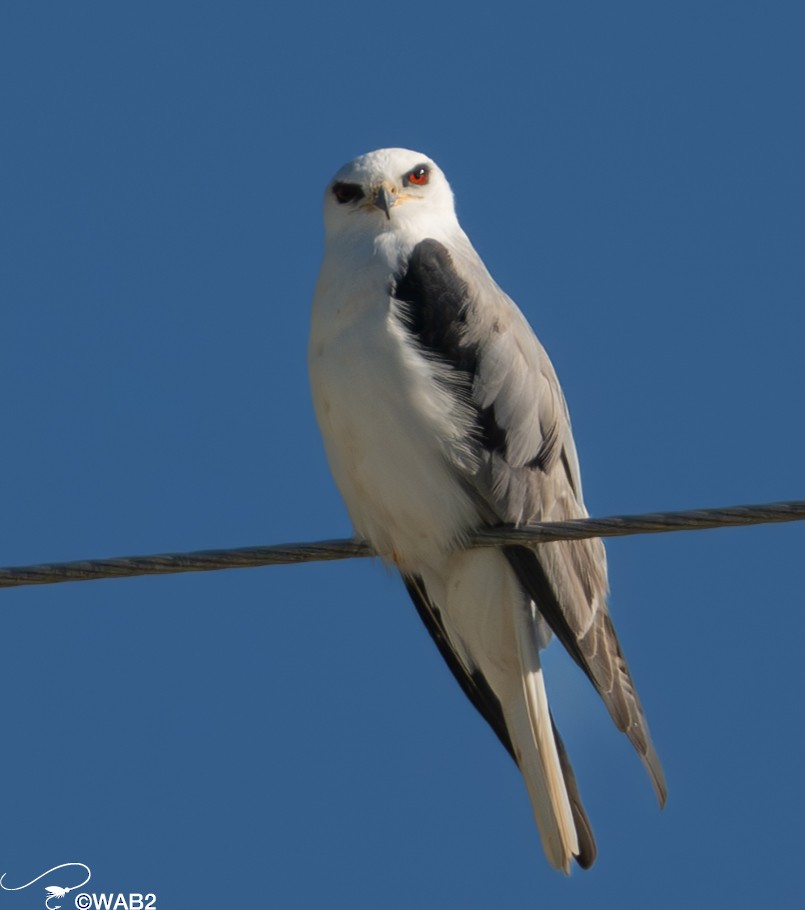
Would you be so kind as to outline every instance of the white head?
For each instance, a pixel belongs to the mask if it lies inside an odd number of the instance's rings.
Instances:
[[[324,219],[327,236],[376,235],[385,232],[420,228],[424,231],[439,223],[443,230],[457,225],[452,192],[443,172],[431,159],[421,153],[406,149],[392,148],[372,151],[357,158],[342,167],[327,187],[324,200]]]

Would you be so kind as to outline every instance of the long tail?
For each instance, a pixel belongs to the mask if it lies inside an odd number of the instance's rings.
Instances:
[[[573,771],[549,709],[539,656],[541,624],[537,620],[530,600],[499,553],[490,550],[456,553],[441,573],[431,573],[428,577],[404,576],[405,583],[420,615],[460,686],[490,725],[522,772],[547,858],[554,867],[568,871],[572,857],[584,868],[590,868],[597,854],[590,823],[584,811]]]
[[[545,853],[552,866],[569,873],[571,859],[575,858],[583,868],[588,868],[595,859],[596,849],[591,827],[584,811],[570,764],[550,713],[532,617],[529,606],[518,609],[515,627],[522,673],[522,699],[517,699],[509,722],[517,760],[524,778]]]

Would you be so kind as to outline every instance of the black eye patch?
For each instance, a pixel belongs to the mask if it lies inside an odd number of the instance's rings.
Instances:
[[[363,198],[364,194],[362,189],[359,184],[344,182],[337,182],[332,186],[332,191],[338,203],[343,204],[357,201]]]

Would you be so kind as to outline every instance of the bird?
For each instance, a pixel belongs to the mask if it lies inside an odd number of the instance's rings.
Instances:
[[[521,771],[549,865],[569,875],[572,861],[588,869],[597,857],[596,842],[565,747],[548,703],[540,653],[555,636],[596,688],[617,728],[627,735],[645,766],[661,808],[668,793],[663,770],[609,612],[606,554],[601,539],[470,547],[471,535],[488,527],[587,518],[569,413],[555,370],[521,310],[497,285],[457,220],[453,192],[443,172],[430,157],[407,148],[385,148],[365,153],[340,168],[324,192],[324,254],[313,298],[308,357],[312,401],[329,465],[357,535],[399,573],[419,615],[459,685],[489,725]]]

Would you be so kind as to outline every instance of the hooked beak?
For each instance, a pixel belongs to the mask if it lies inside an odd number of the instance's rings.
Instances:
[[[387,220],[390,220],[390,211],[397,201],[396,189],[384,183],[376,188],[372,197],[372,204],[386,215]]]

